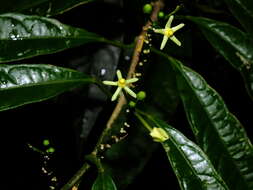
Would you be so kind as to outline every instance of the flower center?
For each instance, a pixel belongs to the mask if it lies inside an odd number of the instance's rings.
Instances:
[[[172,29],[168,28],[167,28],[164,33],[167,37],[171,37],[174,33]]]
[[[125,87],[126,83],[126,80],[124,78],[120,78],[122,79],[118,80],[118,86],[123,87]]]

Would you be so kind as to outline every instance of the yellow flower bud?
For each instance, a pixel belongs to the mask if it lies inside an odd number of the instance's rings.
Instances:
[[[169,139],[169,137],[165,130],[161,128],[158,128],[154,127],[150,133],[150,135],[153,139],[155,142],[163,142]]]

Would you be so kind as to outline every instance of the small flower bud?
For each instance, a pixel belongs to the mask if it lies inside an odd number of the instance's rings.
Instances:
[[[44,141],[43,139],[43,144],[44,146],[48,146],[50,143],[51,142],[47,139],[45,139]]]
[[[54,153],[55,151],[56,150],[52,147],[51,147],[45,151],[48,153]]]
[[[146,97],[146,93],[144,91],[140,91],[137,95],[137,99],[140,100],[144,100]]]
[[[164,12],[160,11],[158,14],[158,18],[164,18],[165,15]]]
[[[132,101],[130,101],[129,104],[130,107],[133,108],[136,106],[136,103]]]
[[[164,129],[160,128],[158,128],[154,127],[150,133],[150,135],[153,139],[155,142],[163,142],[167,140],[168,138],[169,140],[169,137],[167,133],[166,133]]]
[[[151,13],[153,8],[151,4],[145,4],[143,7],[143,12],[146,14],[150,14]]]

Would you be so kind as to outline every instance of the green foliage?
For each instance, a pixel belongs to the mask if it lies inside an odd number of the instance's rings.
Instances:
[[[226,23],[221,22],[205,18],[197,17],[186,17],[188,18],[199,26],[205,36],[208,40],[221,55],[231,63],[231,65],[241,73],[245,81],[246,86],[250,96],[253,97],[253,80],[252,74],[253,52],[253,45],[251,37],[237,28]]]
[[[51,16],[64,13],[65,12],[73,8],[87,3],[93,2],[96,0],[68,0],[64,1],[60,0],[56,0],[52,1],[48,0],[21,0],[23,1],[17,0],[10,0],[2,3],[0,9],[0,13],[5,13],[7,9],[9,13],[10,12],[20,12],[45,16]]]
[[[0,109],[1,111],[14,108],[25,104],[32,103],[45,100],[53,97],[67,90],[72,89],[81,85],[84,84],[95,82],[92,78],[87,76],[82,73],[69,69],[48,65],[39,64],[39,65],[28,64],[10,65],[5,65],[1,64],[0,67],[0,89],[1,87],[0,94],[1,101],[0,104]]]
[[[162,129],[166,132],[169,137],[166,141],[162,142],[162,145],[167,155],[171,165],[178,179],[181,189],[216,189],[226,190],[228,188],[222,179],[216,171],[212,165],[211,162],[202,150],[198,146],[188,139],[181,133],[177,130],[168,125],[162,121],[149,116],[149,120],[153,123],[152,126]]]
[[[253,32],[252,19],[253,21],[253,2],[249,0],[224,0],[233,14],[248,32],[251,33]]]
[[[54,19],[49,19],[44,17],[34,16],[28,16],[20,14],[13,13],[9,13],[0,15],[0,43],[1,49],[0,62],[8,62],[22,59],[36,56],[46,54],[54,53],[69,48],[77,46],[88,43],[99,41],[104,39],[97,35],[86,31],[82,29],[75,28],[62,24]]]
[[[201,148],[205,151],[211,161],[231,189],[253,189],[253,180],[252,176],[253,172],[253,148],[241,124],[234,115],[230,113],[221,97],[219,95],[215,90],[211,88],[201,76],[189,68],[184,66],[180,63],[173,60],[175,65],[175,70],[177,77],[178,86],[185,109],[187,116],[189,122]],[[223,156],[217,157],[217,152],[222,152]],[[230,167],[226,168],[228,164]]]
[[[108,174],[104,172],[101,173],[100,172],[92,187],[92,190],[117,190],[117,189],[112,179],[109,174]]]
[[[190,5],[185,1],[184,8],[175,0],[176,8],[166,1],[159,0],[150,2],[142,0],[134,1],[121,1],[71,0],[67,1],[31,0],[9,0],[0,5],[0,111],[11,110],[4,112],[0,112],[1,116],[5,114],[13,120],[17,106],[22,111],[24,105],[43,101],[55,97],[54,105],[72,105],[62,112],[69,111],[66,115],[69,131],[63,134],[78,144],[61,141],[59,147],[67,144],[78,153],[69,155],[79,165],[84,164],[74,175],[72,168],[66,176],[74,176],[69,180],[59,175],[67,168],[69,164],[62,164],[66,153],[56,145],[58,141],[57,137],[62,131],[50,134],[55,138],[49,138],[43,133],[40,138],[44,139],[41,150],[32,144],[36,141],[31,138],[25,140],[29,148],[44,158],[42,168],[43,174],[50,178],[47,186],[51,189],[67,190],[76,188],[98,190],[123,190],[136,184],[138,174],[145,175],[145,182],[141,184],[144,190],[153,184],[153,189],[170,188],[159,186],[159,182],[171,181],[166,174],[159,172],[159,176],[151,171],[142,173],[146,165],[151,165],[150,159],[173,171],[182,190],[205,190],[209,189],[232,190],[253,190],[253,147],[247,134],[250,129],[248,122],[239,120],[243,114],[234,111],[233,105],[241,102],[241,95],[245,93],[237,90],[243,83],[234,76],[231,82],[233,89],[230,93],[236,94],[237,102],[227,102],[231,94],[227,96],[222,87],[215,89],[210,86],[220,86],[215,83],[222,83],[222,77],[215,73],[213,79],[209,63],[218,57],[220,65],[216,68],[211,66],[217,72],[222,64],[224,76],[235,68],[242,75],[248,93],[252,100],[245,100],[250,105],[253,98],[253,42],[252,38],[253,4],[250,0],[233,0],[215,1],[204,4],[195,1]],[[111,96],[110,89],[105,85],[116,86],[117,103],[110,103]],[[55,155],[60,166],[48,169],[50,158]],[[167,157],[164,162],[159,154],[159,143],[164,150],[161,154]],[[57,128],[59,121],[54,122],[50,121],[50,129]],[[21,117],[27,117],[27,121],[32,120],[32,114],[25,113]],[[55,177],[48,171],[61,168],[60,172],[55,172]],[[102,11],[109,12],[114,16],[108,18]],[[38,190],[36,182],[31,186],[27,182],[26,187],[30,186]],[[163,51],[159,49],[161,42],[160,33],[163,38],[162,47]],[[182,48],[172,43],[166,43],[169,38]],[[182,43],[177,40],[174,35],[175,30]],[[8,129],[18,127],[7,124]],[[88,18],[81,17],[87,12]],[[169,25],[174,18],[173,27]],[[68,11],[66,16],[59,15]],[[166,123],[173,123],[174,128]],[[113,80],[117,74],[118,81]],[[194,52],[197,46],[197,57]],[[14,185],[16,176],[12,179]],[[72,129],[76,134],[72,136]],[[113,24],[109,25],[110,18]],[[120,32],[122,27],[126,30]],[[149,175],[151,180],[146,180]],[[34,104],[35,110],[38,105]],[[40,123],[36,121],[33,125]]]

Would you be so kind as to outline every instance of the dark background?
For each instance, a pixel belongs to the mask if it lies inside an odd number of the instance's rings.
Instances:
[[[53,176],[57,176],[57,189],[67,182],[80,167],[85,153],[89,153],[96,141],[113,108],[113,104],[107,101],[106,97],[94,86],[67,92],[55,98],[43,102],[27,105],[0,113],[1,123],[1,154],[2,190],[23,189],[30,190],[49,189],[50,180]],[[184,44],[182,49],[177,51],[176,47],[172,46],[173,50],[167,49],[170,53],[201,74],[213,88],[217,90],[223,98],[231,112],[236,115],[244,126],[252,141],[252,102],[246,92],[242,78],[211,46],[195,26],[183,20],[187,24],[178,37]],[[116,39],[130,44],[141,30],[143,24],[147,21],[148,17],[142,13],[142,6],[146,1],[125,0],[127,1],[116,1],[93,3],[76,8],[56,18],[62,22],[73,26],[83,28],[102,35],[110,39]],[[111,46],[98,44],[93,44],[88,46],[83,46],[52,55],[37,57],[20,63],[45,63],[74,68],[80,71],[94,75],[102,79],[112,79],[117,65],[122,68],[127,67],[121,64],[126,62],[131,55],[131,51],[120,50]],[[127,189],[132,189],[136,187],[155,189],[179,189],[176,178],[168,164],[167,158],[162,148],[158,147],[152,153],[144,168]],[[224,4],[220,1],[201,1],[201,4],[220,11],[214,14],[200,9],[198,1],[182,1],[184,7],[178,14],[185,14],[208,17],[229,22],[234,25],[240,27],[231,15]],[[183,132],[187,137],[194,140],[185,116],[181,102],[177,102],[177,107],[167,118],[171,125]],[[46,166],[48,171],[53,171],[52,176],[44,175],[40,169],[45,166],[43,156],[27,147],[28,142],[39,149],[46,150],[42,143],[43,139],[49,139],[56,152],[51,156]],[[96,175],[95,171],[91,170],[88,177],[84,181],[83,189],[89,189]],[[170,0],[169,6],[164,10],[172,10],[179,2]],[[154,40],[154,45],[158,47],[161,39]],[[151,69],[156,65],[146,66],[147,74]],[[101,75],[101,69],[106,69],[106,75]],[[163,26],[164,22],[160,22],[159,24]]]

